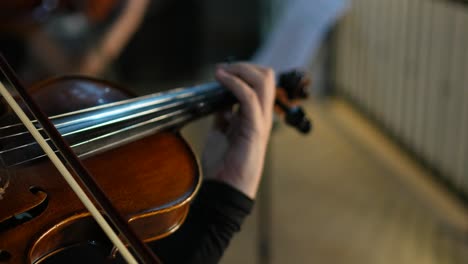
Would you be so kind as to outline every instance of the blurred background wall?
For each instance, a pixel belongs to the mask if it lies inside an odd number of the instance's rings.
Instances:
[[[404,147],[437,173],[443,181],[467,200],[468,190],[468,84],[468,52],[466,48],[468,41],[468,6],[460,2],[446,1],[409,0],[380,1],[353,0],[352,8],[340,24],[336,33],[335,73],[336,91],[351,101]]]

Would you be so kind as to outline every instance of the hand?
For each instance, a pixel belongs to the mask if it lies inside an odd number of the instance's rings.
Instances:
[[[208,136],[202,162],[206,179],[213,179],[227,183],[253,199],[255,198],[262,173],[266,150],[272,124],[273,106],[275,94],[275,77],[272,69],[245,63],[219,65],[216,70],[216,79],[229,90],[233,93],[239,102],[239,108],[235,111],[228,111],[217,116],[214,128]]]

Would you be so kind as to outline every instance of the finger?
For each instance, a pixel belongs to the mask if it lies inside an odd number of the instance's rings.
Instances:
[[[266,67],[258,66],[258,70],[264,74],[265,82],[266,83],[263,101],[262,103],[266,112],[272,113],[274,102],[276,94],[276,78],[274,70],[272,68]]]
[[[241,78],[243,80],[249,85],[255,89],[256,88],[262,86],[264,77],[262,72],[257,69],[255,65],[244,63],[236,63],[232,64],[221,64],[217,66],[223,69],[227,72],[237,76]]]
[[[275,76],[275,71],[270,67],[263,66],[258,64],[254,64],[243,62],[237,62],[239,63],[231,64],[219,64],[219,66],[223,67],[228,71],[234,70],[237,74],[238,73],[245,71],[244,68],[250,71],[256,72],[256,74],[260,74],[262,79],[268,77],[272,77],[274,80]],[[250,72],[246,72],[247,74]]]
[[[231,73],[237,76],[251,86],[255,91],[258,95],[259,100],[261,104],[262,109],[264,114],[271,112],[273,107],[273,101],[275,94],[275,80],[274,71],[270,68],[260,66],[246,63],[235,63],[237,64],[221,65],[219,66],[227,71],[225,72]]]
[[[256,119],[261,112],[261,107],[256,92],[248,85],[242,80],[238,77],[225,71],[224,69],[218,68],[215,75],[218,81],[234,94],[240,104],[240,109],[246,117],[251,117],[252,121]]]
[[[256,65],[257,69],[261,72],[265,74],[268,74],[268,72],[273,71],[271,67],[268,67],[260,65]]]

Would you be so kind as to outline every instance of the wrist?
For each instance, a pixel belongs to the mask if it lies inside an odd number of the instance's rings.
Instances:
[[[227,157],[228,163],[224,163],[222,167],[215,173],[214,178],[219,181],[221,181],[235,188],[252,199],[255,199],[263,169],[265,153],[264,147],[259,146],[259,147],[250,149],[249,151],[245,151],[245,157],[241,160],[237,160],[235,156]]]

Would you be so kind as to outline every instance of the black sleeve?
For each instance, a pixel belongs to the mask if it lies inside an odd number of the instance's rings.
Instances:
[[[166,238],[152,243],[152,247],[163,263],[201,263],[205,264],[214,263],[218,263],[234,234],[240,230],[243,221],[247,215],[249,215],[253,207],[253,201],[242,193],[230,186],[216,181],[205,181],[202,186],[198,195],[191,207],[189,213],[185,222],[178,231]]]

